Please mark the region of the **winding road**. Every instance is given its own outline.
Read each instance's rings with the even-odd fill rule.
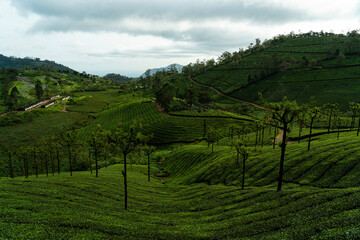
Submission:
[[[245,103],[253,106],[259,109],[264,110],[266,109],[262,106],[255,103],[244,100],[243,100],[229,96],[224,93],[216,88],[199,82],[194,80],[190,77],[190,80],[196,84],[197,84],[204,87],[209,88],[213,90],[219,94],[223,96],[238,102]]]

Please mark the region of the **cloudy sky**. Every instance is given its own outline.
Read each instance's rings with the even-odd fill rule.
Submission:
[[[279,34],[286,34],[292,31],[296,32],[321,31],[330,31],[341,33],[360,28],[360,1],[354,0],[331,1],[327,0],[200,0],[167,1],[163,0],[49,0],[0,0],[0,54],[21,57],[38,57],[59,62],[76,70],[101,75],[114,72],[129,76],[138,76],[149,68],[161,67],[176,63],[185,65],[196,60],[215,58],[225,51],[232,52],[246,47],[257,38],[264,40]]]

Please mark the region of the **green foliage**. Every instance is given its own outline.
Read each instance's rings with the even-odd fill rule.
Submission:
[[[43,113],[39,111],[29,111],[31,112],[27,112],[16,114],[10,114],[6,116],[0,118],[0,126],[4,127],[18,125],[16,124],[21,124],[28,123],[39,117],[43,115]]]
[[[229,96],[254,102],[259,102],[257,92],[263,93],[264,97],[270,101],[280,101],[284,95],[300,103],[306,103],[311,96],[316,96],[320,105],[328,103],[339,103],[342,110],[346,109],[348,101],[358,101],[356,96],[359,89],[359,72],[356,68],[359,64],[359,57],[355,54],[360,50],[357,44],[359,37],[329,34],[316,34],[312,33],[277,37],[260,45],[244,51],[235,52],[229,57],[223,58],[212,67],[206,64],[195,63],[189,74],[198,82],[215,88]],[[198,66],[202,70],[195,70]]]
[[[113,73],[109,73],[105,75],[104,78],[109,79],[110,79],[115,82],[122,82],[122,81],[126,82],[130,82],[131,78],[124,76],[120,74]]]
[[[7,57],[5,56],[0,54],[0,68],[13,68],[17,69],[30,68],[34,69],[38,68],[39,69],[54,70],[71,72],[75,70],[73,70],[63,65],[55,63],[54,61],[44,60],[40,60],[39,58],[35,58],[25,57],[26,58]]]
[[[37,99],[41,99],[43,95],[43,91],[42,84],[39,80],[37,82],[36,80],[35,87],[36,95]]]
[[[254,188],[241,191],[236,187],[229,187],[220,185],[210,186],[203,184],[196,184],[189,186],[164,185],[160,180],[154,178],[151,182],[146,181],[146,166],[134,166],[133,171],[129,171],[129,190],[132,194],[129,211],[124,211],[123,186],[120,173],[122,165],[117,165],[100,170],[100,177],[95,179],[90,173],[76,173],[73,177],[63,174],[53,177],[42,175],[37,179],[31,176],[27,179],[18,178],[13,180],[0,179],[1,211],[0,238],[22,238],[45,239],[54,238],[58,239],[67,238],[103,239],[107,238],[146,239],[212,239],[241,238],[280,239],[292,239],[295,235],[299,239],[325,239],[336,237],[357,236],[359,227],[359,208],[360,196],[357,189],[334,189],[330,190],[289,188],[280,193],[264,188]]]

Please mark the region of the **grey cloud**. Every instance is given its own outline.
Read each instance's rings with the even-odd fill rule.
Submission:
[[[177,1],[155,0],[104,0],[100,1],[90,0],[9,0],[22,14],[35,14],[41,17],[28,31],[32,33],[37,31],[46,32],[109,32],[124,33],[136,36],[148,35],[161,37],[178,42],[191,42],[192,47],[187,49],[181,48],[181,52],[173,51],[166,49],[152,49],[147,52],[138,52],[139,56],[151,56],[155,58],[159,56],[168,58],[193,56],[199,54],[217,55],[226,49],[242,46],[247,46],[249,42],[238,42],[242,39],[252,39],[256,38],[250,32],[236,32],[233,28],[217,26],[220,19],[232,23],[245,25],[247,29],[252,25],[282,24],[286,22],[293,22],[316,17],[308,14],[298,9],[293,9],[286,7],[282,4],[256,1],[240,0],[187,0]],[[131,51],[131,53],[125,52],[106,53],[110,56],[134,56],[137,52]],[[179,27],[181,22],[192,23],[186,29]]]
[[[222,18],[230,19],[235,21],[244,20],[249,20],[253,22],[266,23],[276,23],[300,20],[310,16],[296,9],[290,9],[279,4],[273,3],[272,4],[266,3],[245,4],[244,0],[230,0],[224,1],[204,0],[192,1],[188,0],[178,1],[152,0],[153,1],[133,0],[124,0],[120,1],[114,0],[91,1],[87,0],[65,0],[61,1],[53,0],[12,0],[13,5],[22,11],[34,13],[46,18],[51,17],[55,17],[59,19],[68,18],[74,21],[83,21],[87,19],[96,19],[100,21],[113,20],[120,20],[125,18],[134,17],[145,19],[170,20],[176,21],[183,20],[200,20]],[[48,23],[48,27],[56,25]]]

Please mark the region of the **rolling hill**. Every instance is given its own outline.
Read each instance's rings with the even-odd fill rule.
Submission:
[[[35,69],[41,67],[51,69],[58,71],[71,72],[76,72],[76,71],[68,67],[53,61],[46,60],[42,60],[39,58],[33,58],[27,57],[23,58],[13,57],[8,57],[0,54],[0,68],[11,68],[22,69],[26,68]]]
[[[358,69],[360,65],[360,39],[358,35],[323,35],[317,34],[312,36],[304,35],[295,36],[291,35],[275,38],[245,51],[235,53],[214,66],[207,66],[200,71],[196,71],[191,74],[193,80],[201,84],[214,88],[231,97],[254,102],[258,102],[258,92],[262,93],[263,97],[269,101],[280,101],[283,96],[287,96],[292,100],[296,100],[300,103],[308,102],[311,96],[315,96],[320,105],[328,102],[339,103],[343,110],[348,108],[348,103],[360,101],[358,93],[360,85],[360,73]],[[194,65],[194,69],[199,66]]]
[[[184,74],[160,75],[157,79],[159,85],[171,86],[170,90],[195,93],[207,90],[215,97],[210,104],[189,103],[184,99],[170,97],[176,101],[176,107],[167,112],[156,103],[151,85],[130,89],[93,76],[37,70],[22,70],[21,78],[13,82],[26,95],[34,82],[49,80],[49,88],[54,92],[65,90],[71,93],[71,99],[46,109],[35,109],[30,112],[14,112],[0,118],[0,151],[0,239],[300,239],[358,239],[360,232],[360,150],[356,127],[360,124],[357,113],[354,126],[350,127],[350,115],[339,113],[330,121],[332,128],[328,130],[328,116],[325,111],[315,122],[310,150],[307,149],[309,136],[309,116],[291,123],[284,165],[283,186],[281,191],[275,190],[279,178],[282,128],[264,119],[264,109],[257,105],[259,91],[268,101],[278,101],[285,95],[304,104],[314,95],[320,104],[334,102],[341,104],[342,110],[347,110],[349,101],[358,102],[357,92],[360,81],[360,43],[358,34],[340,35],[322,33],[310,34],[280,36],[237,53],[221,55],[219,62],[197,63],[184,67]],[[128,136],[120,130],[116,140],[104,130],[97,139],[99,126],[111,132],[121,125],[125,133],[135,120],[144,124],[133,143],[133,152],[127,154],[119,147]],[[225,108],[246,100],[259,109],[246,111],[247,115],[243,115],[235,108]],[[234,146],[234,141],[239,141],[249,154],[244,166]],[[150,155],[145,152],[144,134],[151,139],[145,143],[157,147]],[[124,188],[127,188],[129,206],[125,211]],[[125,154],[127,158],[127,182],[124,178]],[[99,165],[99,176],[95,177],[94,168]],[[151,178],[148,182],[148,162]],[[303,138],[298,139],[300,129]],[[154,79],[147,78],[149,84]]]

